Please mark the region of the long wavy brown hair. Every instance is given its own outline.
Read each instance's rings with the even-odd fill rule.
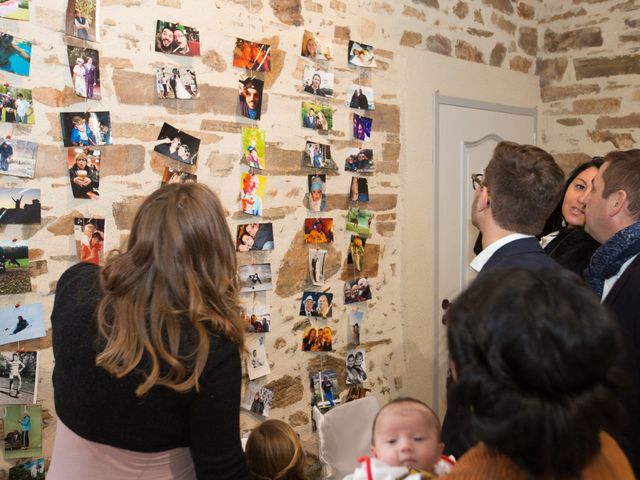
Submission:
[[[97,322],[103,347],[95,363],[119,378],[140,369],[145,379],[136,389],[136,394],[141,397],[155,385],[163,385],[181,393],[199,388],[199,378],[209,357],[211,336],[218,334],[225,336],[242,348],[244,341],[244,328],[240,321],[237,295],[239,286],[234,245],[221,203],[216,195],[202,183],[168,184],[147,197],[136,213],[126,251],[109,257],[102,273],[102,284],[105,294],[98,307]]]

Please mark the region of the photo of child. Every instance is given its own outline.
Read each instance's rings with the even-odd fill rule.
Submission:
[[[261,175],[254,174],[247,172],[243,172],[241,176],[241,211],[247,214],[257,216],[262,216],[263,212],[263,198],[266,185],[266,177]]]
[[[347,263],[354,265],[354,269],[359,272],[363,270],[364,256],[364,247],[366,243],[366,237],[362,237],[357,235],[353,235],[351,236],[349,252],[347,259]]]
[[[4,455],[5,459],[11,459],[42,456],[42,409],[41,405],[7,405],[5,409],[4,424],[5,442]]]
[[[74,220],[74,235],[79,261],[99,265],[103,264],[104,258],[105,224],[105,219],[101,219],[76,217]]]
[[[252,168],[263,169],[265,168],[265,130],[251,127],[242,127],[243,161]]]
[[[304,239],[305,243],[312,243],[316,244],[321,243],[329,243],[333,242],[333,218],[307,218],[304,222]]]
[[[374,214],[373,212],[367,210],[351,207],[348,208],[346,219],[347,219],[346,230],[365,236],[370,235],[370,227]]]
[[[38,379],[38,366],[39,352],[35,351],[5,351],[0,353],[0,368],[6,373],[0,377],[0,393],[4,393],[3,404],[36,404]]]
[[[61,118],[62,134],[64,146],[85,146],[108,145],[112,144],[110,113],[106,111],[99,111],[97,112],[66,112],[60,113]]]
[[[71,187],[74,198],[96,200],[100,198],[99,190],[101,150],[90,147],[83,148],[71,148],[67,149],[67,163],[69,174]]]
[[[15,37],[8,33],[0,32],[0,70],[4,70],[22,76],[29,76],[31,56],[32,42]]]
[[[322,409],[332,408],[340,403],[338,381],[336,372],[332,370],[327,370],[323,371],[315,372],[310,375],[310,380],[312,395],[311,404]]]
[[[308,207],[309,211],[314,213],[326,211],[326,174],[318,174],[316,175],[308,175]]]

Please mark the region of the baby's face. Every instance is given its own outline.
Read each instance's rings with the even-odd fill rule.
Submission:
[[[418,405],[403,405],[389,406],[378,418],[371,448],[371,455],[390,466],[403,466],[432,472],[437,461],[442,453],[443,445],[439,440],[436,424],[430,412]]]

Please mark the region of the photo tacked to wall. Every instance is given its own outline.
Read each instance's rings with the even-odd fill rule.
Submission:
[[[40,189],[26,188],[27,189],[13,188],[0,188],[0,225],[5,224],[41,224],[41,193]]]
[[[74,198],[96,200],[100,198],[99,190],[101,158],[101,151],[93,147],[85,147],[83,148],[71,148],[67,149],[67,165],[69,173],[71,187]]]
[[[64,146],[86,146],[109,145],[113,143],[111,128],[110,112],[104,111],[96,112],[64,112],[60,114],[61,120],[63,142]]]
[[[29,76],[32,45],[31,41],[16,37],[12,34],[0,31],[0,52],[1,58],[5,60],[0,63],[0,69],[12,73],[23,76]]]
[[[32,457],[38,457],[42,455],[42,409],[41,405],[9,405],[5,406],[4,427],[5,440],[4,457],[6,460],[12,459]]]
[[[66,14],[65,31],[67,35],[76,37],[82,39],[96,42],[100,42],[100,17],[99,2],[96,0],[68,0]]]
[[[38,144],[34,142],[13,139],[10,134],[6,134],[4,138],[0,138],[0,174],[21,177],[34,178],[36,160],[37,156]]]
[[[158,52],[183,56],[200,56],[200,36],[197,28],[157,19],[156,28],[156,33],[155,50]]]
[[[35,124],[35,117],[33,107],[32,90],[24,88],[19,88],[6,84],[0,86],[0,107],[2,108],[1,119],[3,122],[12,123]]]
[[[70,46],[67,46],[67,52],[74,91],[78,96],[91,99],[101,99],[99,52],[94,49]]]
[[[233,52],[233,66],[259,72],[267,72],[271,71],[271,58],[270,45],[258,43],[240,38],[237,38]]]
[[[275,245],[274,244],[273,227],[272,223],[249,223],[238,225],[236,237],[236,251],[243,252],[265,250],[273,250]]]
[[[355,66],[365,67],[369,68],[376,67],[376,64],[373,46],[368,45],[363,43],[350,40],[348,46],[348,64]]]
[[[305,243],[317,244],[322,243],[330,243],[334,241],[333,230],[333,218],[307,218],[304,222],[304,239]]]
[[[78,257],[81,262],[92,263],[96,265],[100,265],[104,263],[105,224],[105,219],[74,217],[74,235]]]
[[[43,314],[43,308],[41,304],[26,304],[22,305],[0,308],[0,345],[23,341],[35,338],[40,338],[46,336]]]
[[[1,17],[13,20],[28,21],[29,19],[29,0],[4,0],[0,5],[0,17]]]
[[[0,374],[0,392],[3,404],[32,404],[36,403],[37,396],[39,361],[39,352],[35,351],[4,351],[0,353],[0,367],[2,374]]]
[[[162,99],[176,99],[181,100],[198,99],[200,95],[198,88],[195,69],[188,67],[178,67],[164,66],[155,69],[156,87],[157,98]]]
[[[162,127],[159,133],[154,150],[160,154],[183,163],[192,165],[196,164],[198,154],[201,140],[165,122]]]

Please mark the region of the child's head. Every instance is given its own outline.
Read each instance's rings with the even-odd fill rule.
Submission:
[[[444,445],[441,441],[441,428],[439,419],[433,410],[421,401],[411,398],[399,398],[385,405],[378,413],[374,420],[372,432],[371,451],[372,456],[391,466],[403,466],[432,472],[437,461],[442,453]]]
[[[289,425],[280,420],[266,420],[252,431],[246,446],[246,455],[249,466],[255,479],[307,480],[304,473],[305,455],[297,435]]]
[[[253,247],[254,243],[254,239],[251,235],[244,233],[241,238],[241,243],[246,246],[250,248]]]

